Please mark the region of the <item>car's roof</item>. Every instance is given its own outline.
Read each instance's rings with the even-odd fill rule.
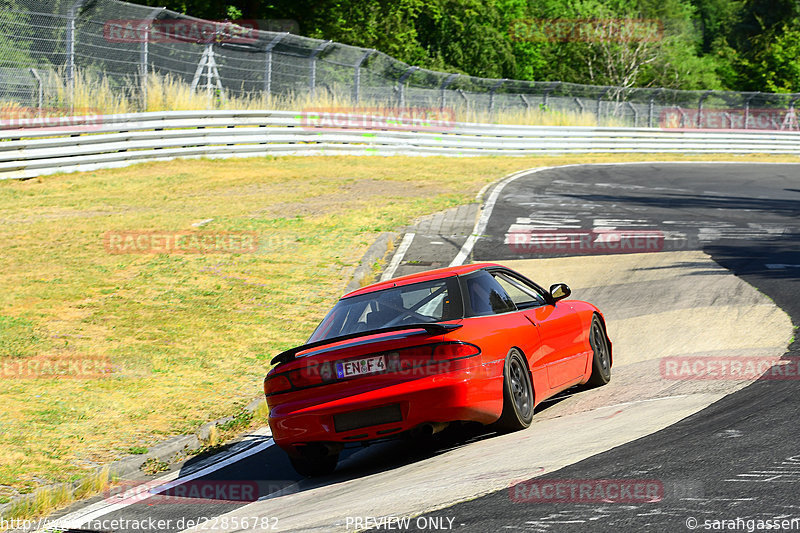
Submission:
[[[347,298],[377,291],[397,286],[400,286],[459,275],[463,275],[483,268],[501,266],[494,263],[477,263],[473,264],[436,269],[417,273],[373,284],[356,290],[343,296],[342,298]]]

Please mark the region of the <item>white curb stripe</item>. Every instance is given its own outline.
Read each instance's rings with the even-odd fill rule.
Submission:
[[[393,277],[405,254],[408,250],[416,234],[412,232],[413,233],[406,233],[397,251],[394,255],[389,265],[382,275],[379,281],[387,281]]]

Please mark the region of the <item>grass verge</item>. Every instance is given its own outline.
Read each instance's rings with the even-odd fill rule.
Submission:
[[[127,168],[0,183],[0,270],[0,403],[0,503],[50,484],[80,481],[108,462],[149,447],[171,436],[195,431],[203,422],[237,413],[258,394],[272,355],[303,341],[337,297],[368,246],[380,232],[397,230],[418,217],[471,201],[483,185],[519,169],[572,163],[662,160],[667,156],[574,155],[527,158],[412,158],[312,157],[148,163]],[[258,237],[254,253],[168,254],[110,253],[103,239],[108,231],[195,232],[202,234],[252,232]],[[214,436],[215,443],[264,417],[259,413],[253,420],[237,417]],[[84,376],[73,372],[81,362],[99,360],[105,363],[103,375]],[[58,494],[24,514],[33,514],[65,503]],[[797,157],[724,157],[742,161],[800,161]],[[42,370],[67,361],[66,372],[56,377]],[[50,367],[40,366],[24,367],[30,361],[50,361]],[[711,160],[710,155],[679,160]]]

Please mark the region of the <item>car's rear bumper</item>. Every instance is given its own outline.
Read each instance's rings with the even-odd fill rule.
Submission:
[[[497,420],[502,412],[502,360],[499,373],[490,367],[497,365],[471,367],[458,371],[389,383],[370,390],[358,391],[351,394],[326,396],[322,389],[315,394],[320,400],[311,404],[301,396],[294,401],[291,397],[282,398],[271,410],[269,421],[275,443],[286,449],[313,442],[359,442],[389,437],[415,428],[423,424],[458,421],[474,421],[487,424]]]

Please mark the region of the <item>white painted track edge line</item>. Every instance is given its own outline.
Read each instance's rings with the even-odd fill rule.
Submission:
[[[477,241],[488,224],[488,220],[501,191],[507,184],[523,176],[533,174],[541,171],[584,166],[605,166],[628,165],[657,164],[718,164],[787,165],[795,165],[800,163],[786,162],[730,161],[665,161],[655,160],[653,161],[615,162],[589,163],[581,163],[542,167],[535,167],[516,172],[497,181],[495,186],[481,211],[481,215],[475,225],[472,232],[456,256],[449,265],[450,267],[463,265],[471,253]],[[485,192],[493,184],[491,183],[483,187],[476,197],[479,201]]]
[[[150,489],[148,493],[155,495],[174,487],[214,472],[266,449],[274,445],[274,441],[270,440],[267,442],[261,443],[183,477],[176,478],[177,472],[170,473],[153,481],[164,481],[164,483]],[[77,527],[99,517],[140,502],[139,500],[122,503],[110,503],[105,500],[60,518],[49,524],[43,531],[56,531],[65,527]]]
[[[416,233],[410,232],[405,234],[400,244],[389,265],[383,273],[379,281],[387,281],[393,277],[405,254],[408,251]]]
[[[557,167],[538,167],[540,168],[529,169],[518,172],[504,178],[493,188],[481,212],[480,216],[473,229],[473,230],[456,256],[450,263],[449,267],[459,266],[463,264],[469,256],[473,249],[475,244],[487,225],[495,204],[499,196],[506,184],[522,176]]]

